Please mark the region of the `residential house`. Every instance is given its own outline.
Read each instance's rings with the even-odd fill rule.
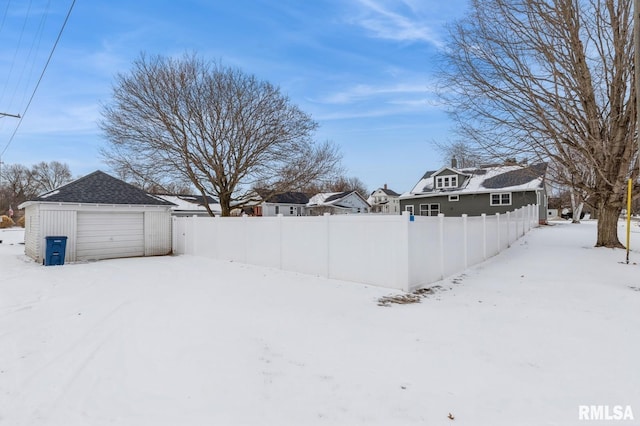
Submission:
[[[159,197],[174,204],[171,209],[172,215],[177,217],[192,216],[201,216],[206,217],[210,216],[205,206],[207,203],[214,216],[221,216],[221,207],[218,200],[210,196],[180,194],[176,195],[168,194],[155,194]]]
[[[400,195],[387,187],[385,183],[384,186],[373,191],[367,201],[371,206],[371,213],[392,214],[400,214],[400,203],[399,199]]]
[[[410,192],[401,195],[400,200],[401,210],[410,212],[415,215],[436,216],[441,212],[446,216],[460,216],[464,214],[471,216],[487,215],[511,211],[530,204],[538,205],[540,222],[546,221],[547,215],[546,175],[546,163],[540,163],[531,165],[525,164],[508,163],[503,165],[492,165],[473,168],[458,169],[454,159],[450,167],[443,167],[435,171],[427,171]]]
[[[309,201],[309,197],[306,193],[298,192],[270,193],[265,190],[257,190],[259,200],[258,204],[253,206],[253,215],[258,216],[276,216],[280,214],[284,216],[306,216],[306,206]]]
[[[348,191],[344,192],[320,193],[312,196],[307,204],[307,209],[308,215],[321,215],[325,213],[336,214],[369,213],[371,207],[363,197],[356,191]]]
[[[142,190],[100,171],[96,171],[79,179],[23,203],[18,207],[25,210],[25,254],[38,262],[44,261],[46,254],[46,237],[66,237],[66,243],[64,261],[68,262],[127,257],[165,255],[172,252],[171,215],[172,203]]]

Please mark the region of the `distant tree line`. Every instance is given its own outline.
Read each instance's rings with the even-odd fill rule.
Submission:
[[[71,181],[72,175],[68,165],[55,161],[50,162],[41,162],[30,167],[20,164],[14,164],[2,165],[0,172],[0,215],[7,215],[11,207],[15,216],[19,215],[17,206],[23,202],[35,197],[45,192],[50,191]]]

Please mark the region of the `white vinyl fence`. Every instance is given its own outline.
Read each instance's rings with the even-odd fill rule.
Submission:
[[[402,215],[395,216],[366,214],[350,215],[330,215],[310,217],[245,217],[239,218],[177,217],[173,219],[173,250],[175,254],[189,254],[262,266],[408,291],[440,280],[499,253],[538,224],[538,208],[533,204],[509,213],[475,217],[430,217]]]

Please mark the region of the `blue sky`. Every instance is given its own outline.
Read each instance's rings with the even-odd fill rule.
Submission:
[[[467,0],[189,0],[176,1],[138,0],[85,1],[78,0],[31,104],[12,139],[18,120],[10,117],[0,118],[0,151],[3,163],[29,165],[42,161],[65,161],[77,177],[98,169],[109,171],[100,159],[99,148],[106,143],[97,125],[101,104],[109,102],[115,74],[128,71],[140,52],[179,56],[188,51],[237,68],[279,86],[292,102],[307,112],[321,125],[315,135],[318,141],[330,140],[340,147],[348,176],[358,177],[372,190],[385,184],[399,192],[409,191],[427,169],[438,169],[444,161],[431,142],[451,140],[452,125],[434,94],[437,55],[446,41],[446,25],[466,12]],[[14,1],[0,4],[0,113],[23,114],[72,1]]]

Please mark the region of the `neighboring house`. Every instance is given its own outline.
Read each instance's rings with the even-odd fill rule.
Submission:
[[[436,216],[441,212],[446,216],[460,216],[465,213],[470,216],[489,215],[511,211],[530,204],[538,204],[540,221],[545,222],[547,217],[546,172],[546,163],[541,163],[532,165],[520,164],[497,165],[463,169],[457,169],[453,160],[451,167],[444,167],[436,171],[428,171],[409,193],[403,194],[400,198],[401,210],[417,215]]]
[[[299,192],[288,192],[272,194],[265,190],[258,190],[258,204],[254,206],[252,212],[254,216],[276,216],[280,214],[284,216],[306,216],[306,206],[309,201],[309,197],[305,193]]]
[[[401,214],[399,196],[401,195],[387,188],[387,184],[384,184],[384,186],[373,191],[367,201],[371,206],[371,213],[394,214]]]
[[[162,194],[154,194],[159,197],[174,204],[171,209],[173,216],[181,217],[186,216],[210,216],[204,204],[208,203],[211,210],[215,216],[221,216],[221,207],[218,201],[212,197],[208,196],[206,198],[201,195],[188,195],[182,194],[178,195]]]
[[[25,254],[38,262],[42,262],[46,253],[45,236],[66,236],[65,262],[127,257],[163,255],[170,254],[172,250],[171,217],[171,203],[100,171],[96,171],[72,182],[23,203],[18,208],[25,208]]]
[[[326,193],[322,193],[314,195],[307,204],[307,209],[308,215],[321,215],[325,213],[337,214],[368,213],[371,207],[363,197],[356,191],[346,191],[348,192]]]

